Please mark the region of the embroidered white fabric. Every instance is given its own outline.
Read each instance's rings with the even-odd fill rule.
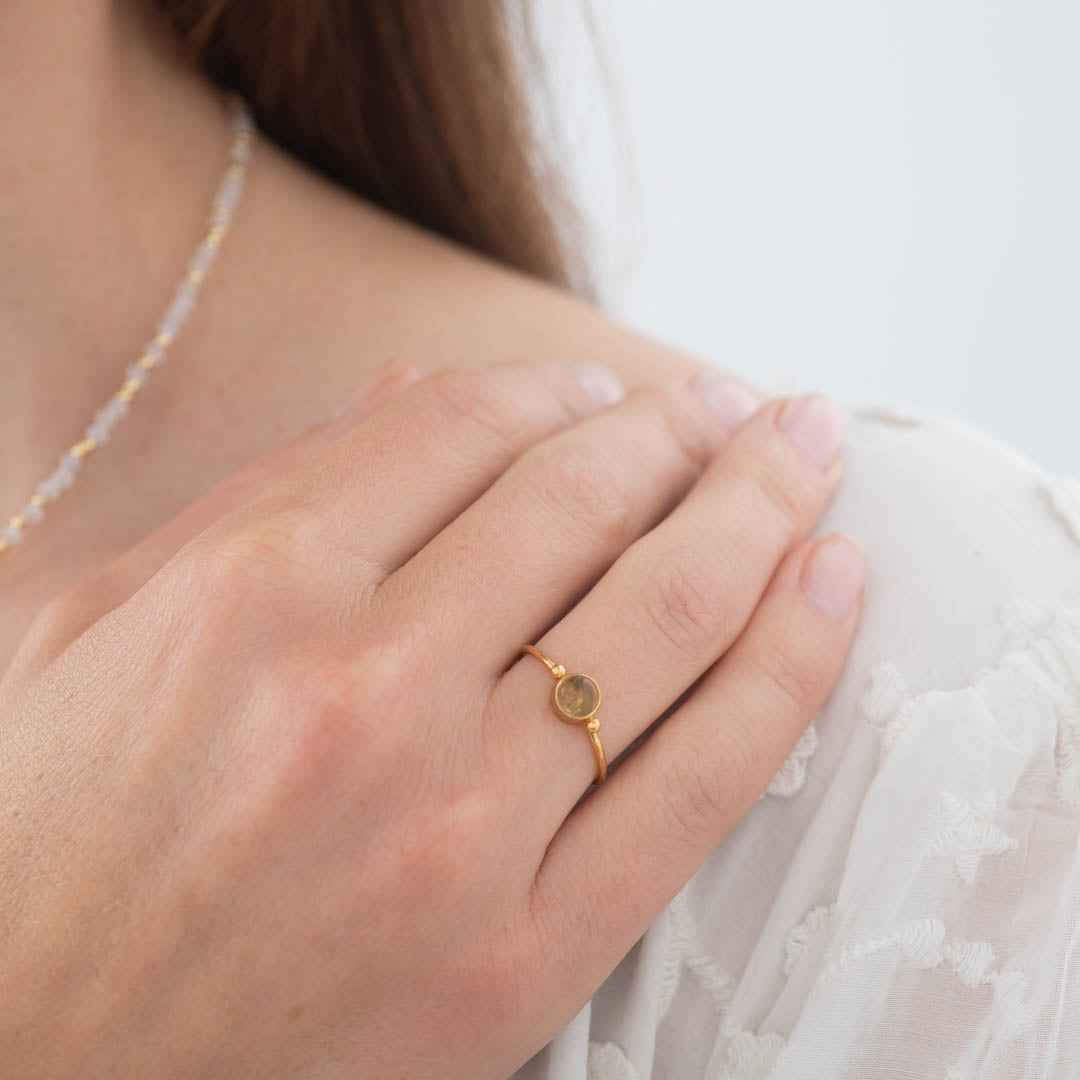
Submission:
[[[842,529],[860,537],[869,558],[862,618],[840,682],[761,799],[671,902],[574,1019],[514,1075],[519,1080],[869,1080],[1078,1080],[1080,1076],[1080,481],[1046,473],[1024,456],[952,417],[876,404],[849,407],[845,479],[816,533]]]

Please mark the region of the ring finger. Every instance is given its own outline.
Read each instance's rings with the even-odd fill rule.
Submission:
[[[629,546],[586,596],[535,644],[554,661],[593,678],[603,693],[599,733],[607,758],[614,759],[722,656],[741,634],[786,552],[807,536],[837,486],[841,472],[842,412],[819,394],[767,403],[733,437],[725,449],[712,459],[688,495],[669,516]],[[540,834],[552,834],[595,776],[596,764],[585,734],[556,721],[551,704],[553,678],[538,660],[526,654],[507,671],[491,699],[485,732],[501,742],[500,765],[512,771],[516,791],[532,783],[544,795],[528,805],[541,808],[533,819]],[[522,753],[521,739],[528,738],[529,752]],[[532,732],[521,730],[534,717]],[[524,758],[529,768],[513,767]]]

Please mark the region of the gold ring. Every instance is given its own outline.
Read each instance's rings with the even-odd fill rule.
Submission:
[[[600,703],[600,691],[596,681],[587,675],[579,673],[568,674],[564,666],[553,661],[534,645],[528,644],[523,647],[523,651],[531,654],[541,660],[548,668],[556,679],[553,698],[553,705],[557,715],[565,722],[573,724],[585,724],[597,763],[597,774],[594,782],[598,784],[605,780],[607,771],[605,754],[598,734],[600,722],[595,715]]]

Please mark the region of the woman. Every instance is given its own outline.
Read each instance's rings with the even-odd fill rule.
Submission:
[[[75,7],[14,1],[0,27],[7,192],[0,315],[8,340],[1,401],[6,451],[0,494],[19,510],[4,528],[3,617],[0,1052],[8,1076],[629,1077],[1068,1076],[1080,1054],[1076,980],[1080,899],[1080,519],[1074,487],[947,418],[832,406],[818,395],[759,401],[735,380],[618,327],[560,286],[575,281],[526,165],[534,160],[497,4],[247,4],[239,0],[98,0]],[[145,333],[197,235],[201,241],[156,332]],[[264,133],[254,137],[242,105],[228,109],[214,78],[243,93]],[[129,353],[120,390],[83,431]],[[72,447],[35,489],[44,461]]]

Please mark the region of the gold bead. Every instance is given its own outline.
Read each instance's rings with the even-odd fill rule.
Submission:
[[[127,379],[114,396],[122,401],[130,403],[140,388],[140,384],[136,380]]]
[[[10,524],[19,530],[22,530],[27,524],[25,517],[20,514],[15,514],[10,520]]]
[[[561,664],[556,664],[552,669],[552,674],[557,678],[562,678],[566,673],[565,667]]]
[[[598,732],[600,725],[599,719],[594,717],[589,720],[586,726],[589,732]]]
[[[156,362],[153,356],[145,354],[139,358],[137,362],[139,366],[148,371],[154,367]]]
[[[187,281],[194,284],[198,284],[203,281],[205,274],[203,270],[198,268],[193,268],[187,272],[186,277]]]
[[[206,238],[206,243],[215,247],[221,243],[226,231],[221,225],[214,225],[210,230]]]
[[[73,455],[79,458],[83,458],[97,448],[97,442],[92,438],[87,438],[72,446],[69,452]]]
[[[46,499],[40,492],[36,492],[30,497],[29,502],[33,505],[40,507],[46,505]]]
[[[154,339],[154,343],[161,348],[167,348],[173,341],[172,335],[166,332],[159,332]]]

